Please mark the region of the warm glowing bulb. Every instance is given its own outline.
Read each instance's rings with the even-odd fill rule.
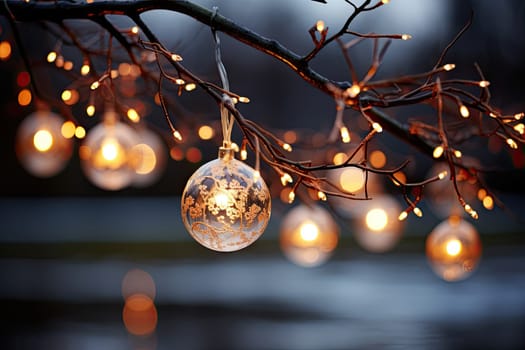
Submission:
[[[299,229],[301,238],[305,241],[313,241],[317,239],[319,235],[319,229],[317,225],[312,222],[306,222],[301,225]]]
[[[129,108],[127,112],[127,116],[129,120],[135,123],[138,123],[140,120],[140,116],[138,112],[133,108]]]
[[[382,127],[379,123],[375,122],[372,125],[372,127],[377,133],[381,133],[383,131]]]
[[[414,214],[418,217],[422,217],[423,215],[423,213],[421,209],[417,207],[416,206],[413,210]]]
[[[75,135],[76,126],[75,125],[72,121],[67,121],[62,124],[61,131],[62,136],[68,139],[70,139],[74,137]]]
[[[86,108],[86,114],[91,117],[94,115],[96,110],[94,105],[88,105]]]
[[[478,83],[480,87],[484,88],[489,86],[490,84],[490,82],[485,80],[481,81],[478,82],[480,83]]]
[[[462,249],[462,245],[460,241],[459,240],[455,238],[448,241],[445,246],[446,252],[447,254],[451,256],[455,256],[459,255]]]
[[[47,61],[50,63],[54,63],[57,58],[57,53],[53,51],[52,51],[50,52],[49,52],[47,56]]]
[[[487,195],[487,196],[483,198],[482,202],[484,207],[488,210],[492,210],[494,207],[494,200],[491,196]]]
[[[445,64],[443,67],[444,70],[446,71],[450,71],[454,69],[455,69],[456,65],[455,67],[455,64],[452,64],[448,63],[450,64]]]
[[[286,186],[287,183],[292,183],[293,181],[292,177],[287,173],[283,173],[280,178],[281,182],[283,186]]]
[[[361,91],[361,87],[357,84],[353,84],[353,85],[345,91],[348,93],[349,98],[355,98]]]
[[[366,215],[366,219],[365,219],[367,227],[374,231],[380,231],[384,229],[387,225],[388,223],[388,216],[385,210],[380,208],[376,208],[369,210]]]
[[[175,62],[178,62],[183,60],[181,56],[177,54],[172,54],[171,56],[171,60]]]
[[[292,150],[292,146],[290,144],[286,143],[285,142],[282,146],[282,148],[286,151],[291,152]]]
[[[318,32],[322,32],[325,28],[325,24],[324,21],[320,20],[319,19],[316,23],[316,29]]]
[[[327,199],[327,198],[326,194],[322,191],[318,191],[317,193],[318,199],[323,200],[321,201],[326,201]]]
[[[185,85],[185,90],[189,92],[190,92],[196,89],[196,87],[197,87],[195,83],[189,83]]]
[[[39,130],[34,134],[33,141],[34,147],[40,152],[46,152],[52,148],[53,144],[53,137],[51,133],[47,130]]]
[[[90,70],[90,66],[87,64],[85,64],[81,66],[80,72],[82,76],[85,76],[89,74]]]
[[[340,133],[342,142],[345,143],[349,143],[351,140],[351,138],[348,130],[347,127],[344,126],[340,128]]]
[[[463,118],[468,118],[470,115],[469,110],[465,105],[461,105],[459,108],[460,113]]]
[[[409,40],[412,39],[412,35],[408,34],[402,34],[401,37],[401,39],[407,41],[405,40]]]
[[[90,89],[92,90],[96,90],[100,85],[100,82],[99,81],[95,81],[90,85]]]
[[[290,191],[288,195],[288,203],[291,203],[289,204],[293,203],[293,202],[295,198],[295,193],[294,191]]]
[[[398,217],[399,222],[400,221],[404,221],[408,216],[408,213],[405,211],[404,211],[400,213]]]
[[[440,146],[435,147],[433,151],[433,157],[437,159],[438,158],[439,158],[443,155],[444,151],[444,147],[442,145],[438,145]]]
[[[461,158],[462,156],[462,152],[458,150],[454,150],[454,156],[457,158]]]
[[[523,118],[525,115],[525,113],[523,112],[519,113],[516,113],[514,116],[515,119],[518,120],[524,119]]]
[[[131,33],[135,35],[139,33],[139,29],[138,26],[133,26],[130,30]]]
[[[199,137],[203,140],[210,140],[214,135],[214,131],[212,127],[208,125],[201,125],[203,126],[199,127],[198,132]]]
[[[101,148],[101,153],[104,159],[108,161],[115,161],[119,156],[122,151],[120,146],[116,139],[112,138],[107,138],[107,139],[103,141]]]
[[[513,149],[517,149],[518,147],[517,143],[513,140],[514,139],[509,138],[505,140],[507,141],[506,142],[509,146],[509,147]]]
[[[525,131],[525,125],[521,123],[520,123],[516,125],[512,128],[520,134],[523,135]]]
[[[177,130],[174,130],[172,134],[175,139],[180,142],[182,141],[182,137],[181,133]]]
[[[445,178],[447,176],[448,172],[447,171],[443,171],[438,174],[438,178],[441,180]]]

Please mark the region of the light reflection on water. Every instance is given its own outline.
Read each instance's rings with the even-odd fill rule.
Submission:
[[[525,343],[522,327],[525,323],[525,256],[515,249],[508,255],[487,256],[471,279],[455,284],[441,281],[431,273],[423,255],[360,256],[351,260],[336,260],[316,269],[301,269],[281,258],[266,257],[246,259],[231,257],[210,261],[149,261],[142,263],[118,260],[87,261],[83,260],[0,260],[0,300],[8,301],[6,318],[18,309],[15,319],[23,320],[9,325],[8,345],[16,339],[21,347],[40,344],[37,348],[84,349],[171,349],[175,347],[190,349],[313,349],[414,348],[434,349],[489,345],[501,349],[517,348]],[[158,312],[158,327],[152,338],[133,337],[127,333],[121,317],[123,302],[121,292],[121,281],[129,270],[137,267],[149,273],[155,281],[157,290],[155,301]]]

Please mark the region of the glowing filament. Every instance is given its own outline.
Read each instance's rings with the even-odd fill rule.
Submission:
[[[53,143],[53,137],[51,133],[47,130],[39,130],[34,134],[33,139],[33,144],[36,149],[40,152],[47,152],[52,147]]]
[[[344,126],[340,128],[340,132],[341,138],[343,143],[349,143],[351,140],[351,138],[348,130],[347,127]]]
[[[313,241],[317,239],[319,235],[319,229],[317,225],[316,225],[312,222],[307,221],[300,226],[299,230],[300,236],[303,241],[307,241],[309,242]]]
[[[289,204],[293,203],[294,199],[295,199],[295,195],[294,191],[290,191],[288,195],[288,203],[291,203]]]
[[[433,151],[433,157],[437,159],[437,158],[441,157],[444,151],[444,150],[443,146],[439,145]]]
[[[468,108],[464,105],[461,105],[459,108],[460,113],[463,118],[468,118],[470,115]]]
[[[327,198],[326,194],[322,191],[318,191],[317,195],[320,200],[325,201],[327,200]]]
[[[447,254],[454,257],[460,254],[462,249],[462,243],[457,239],[450,239],[446,244],[445,249]]]
[[[369,228],[374,231],[379,231],[384,230],[388,223],[388,216],[385,210],[384,210],[380,208],[374,208],[376,209],[371,209],[366,215],[365,221],[368,228]]]

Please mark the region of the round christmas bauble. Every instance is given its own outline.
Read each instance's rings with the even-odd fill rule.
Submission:
[[[190,177],[183,192],[181,203],[181,212],[184,225],[192,237],[203,246],[216,251],[226,252],[239,250],[248,246],[260,237],[267,225],[271,215],[271,202],[269,190],[263,180],[255,170],[244,163],[235,159],[233,150],[228,148],[221,148],[219,152],[219,158],[203,165]]]

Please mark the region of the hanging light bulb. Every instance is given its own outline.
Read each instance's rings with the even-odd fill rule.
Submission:
[[[40,110],[28,115],[20,125],[16,137],[16,154],[22,165],[28,172],[37,177],[51,177],[62,171],[71,157],[73,147],[72,140],[66,138],[62,135],[61,130],[63,122],[62,118],[56,114],[49,111]]]
[[[280,230],[280,242],[281,248],[286,257],[296,264],[305,267],[312,267],[321,265],[328,260],[338,243],[339,229],[332,217],[326,210],[319,206],[315,205],[310,207],[305,205],[298,205],[289,212],[283,219]]]
[[[398,218],[401,211],[401,207],[396,200],[386,195],[375,196],[369,201],[362,203],[362,214],[357,217],[362,218],[358,221],[358,225],[355,229],[355,236],[356,240],[361,247],[368,251],[376,253],[381,253],[390,250],[396,245],[400,238],[402,233],[402,226]]]
[[[264,231],[270,218],[271,210],[270,193],[262,177],[254,176],[255,170],[244,163],[235,159],[233,149],[226,147],[220,147],[218,159],[209,162],[200,167],[189,179],[183,192],[181,204],[183,222],[190,235],[201,244],[210,249],[223,252],[234,251],[244,248],[253,243]]]
[[[133,166],[132,155],[131,151],[132,147],[139,143],[139,139],[135,131],[130,127],[122,123],[115,120],[114,111],[106,112],[103,122],[99,124],[89,131],[79,152],[82,163],[82,168],[85,174],[90,181],[97,186],[105,190],[119,190],[129,185],[134,178],[135,170]]]
[[[140,187],[146,187],[151,185],[159,179],[165,167],[167,157],[164,144],[158,135],[152,131],[144,127],[137,130],[137,135],[140,141],[132,147],[131,150],[132,159],[135,175],[132,182],[133,186]]]
[[[464,279],[471,275],[478,264],[481,256],[482,246],[479,236],[474,226],[457,216],[453,216],[436,226],[426,239],[426,254],[431,267],[437,275],[447,281],[456,281]]]

